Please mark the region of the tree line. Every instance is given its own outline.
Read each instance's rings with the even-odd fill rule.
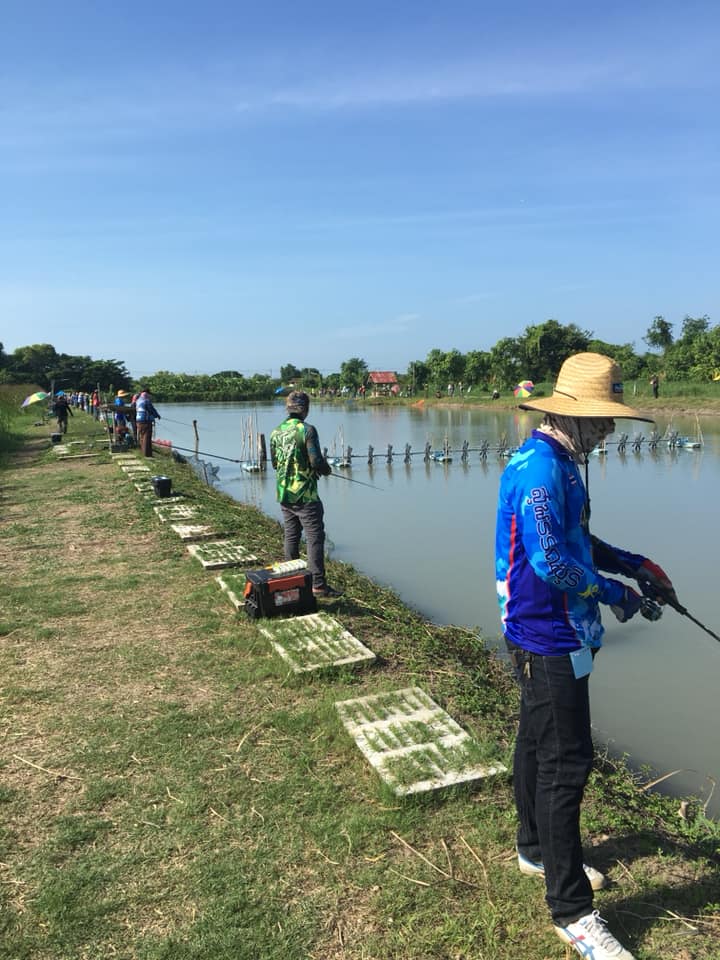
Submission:
[[[449,383],[479,390],[506,389],[525,379],[540,383],[553,381],[563,361],[573,353],[589,350],[606,354],[620,362],[625,380],[649,379],[654,373],[670,381],[705,382],[720,377],[720,326],[711,324],[709,316],[693,317],[686,315],[676,336],[673,324],[660,315],[655,317],[642,338],[648,350],[637,352],[633,343],[615,344],[598,339],[592,331],[552,319],[528,327],[517,337],[501,337],[490,350],[431,350],[425,358],[411,361],[405,372],[395,371],[402,391],[411,394],[445,389]],[[319,394],[336,394],[345,389],[355,392],[368,382],[369,369],[365,359],[353,357],[341,363],[339,371],[323,375],[319,369],[287,363],[280,368],[280,379],[260,373],[247,377],[232,369],[209,375],[159,371],[143,380],[160,401],[216,401],[265,400],[293,386]],[[138,386],[120,360],[96,360],[59,353],[49,344],[37,344],[16,349],[7,355],[0,343],[0,383],[35,383],[46,388],[92,390],[99,384],[102,391],[124,389],[132,391]]]
[[[592,331],[582,329],[573,323],[564,325],[553,319],[527,327],[520,336],[501,338],[490,350],[468,352],[432,350],[425,359],[410,363],[406,377],[419,388],[438,387],[448,383],[461,383],[502,389],[510,387],[525,378],[537,383],[553,381],[563,361],[573,353],[590,350],[613,357],[621,366],[625,380],[647,379],[654,374],[673,381],[699,382],[712,380],[720,370],[720,326],[712,326],[708,315],[697,318],[686,316],[682,322],[678,338],[673,335],[673,324],[657,315],[643,338],[648,350],[637,353],[633,343],[614,344],[597,338]]]
[[[17,383],[36,384],[48,390],[54,383],[56,390],[92,392],[99,385],[106,391],[111,385],[117,389],[130,389],[133,381],[123,362],[118,360],[95,360],[88,356],[75,356],[57,352],[53,346],[48,344],[37,344],[20,347],[8,355],[0,342],[0,384],[13,384]]]

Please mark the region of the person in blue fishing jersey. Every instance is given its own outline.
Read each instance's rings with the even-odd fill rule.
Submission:
[[[640,610],[650,617],[659,609],[645,600],[677,599],[668,575],[647,557],[612,546],[590,535],[587,484],[588,453],[614,430],[614,418],[650,420],[624,404],[621,370],[612,359],[595,353],[580,353],[564,361],[551,397],[524,401],[520,408],[544,412],[544,420],[510,460],[501,478],[496,525],[496,583],[504,636],[521,694],[520,718],[513,765],[514,794],[518,819],[517,844],[518,867],[522,873],[545,878],[547,900],[556,934],[582,956],[600,960],[633,960],[632,954],[619,943],[593,906],[593,891],[604,886],[605,876],[583,862],[579,823],[581,801],[593,761],[588,680],[603,633],[599,605],[607,605],[620,622],[626,622]],[[634,577],[642,592],[598,571]],[[586,482],[582,477],[578,465],[586,466]]]
[[[135,416],[137,435],[137,443],[143,455],[147,457],[153,457],[152,444],[153,428],[155,421],[161,419],[160,415],[154,406],[151,397],[153,392],[147,387],[142,387],[135,404]]]

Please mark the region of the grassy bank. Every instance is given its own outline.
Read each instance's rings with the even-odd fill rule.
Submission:
[[[346,594],[325,608],[379,656],[376,667],[299,678],[290,674],[255,625],[234,613],[213,580],[189,555],[99,445],[75,450],[99,455],[59,462],[47,439],[49,429],[27,426],[24,445],[0,474],[2,504],[0,650],[2,657],[2,753],[0,759],[0,935],[4,956],[17,960],[120,957],[153,960],[532,960],[563,956],[563,946],[550,929],[540,882],[518,875],[513,852],[515,822],[509,777],[401,801],[383,787],[339,723],[334,705],[339,700],[418,684],[497,757],[509,763],[517,706],[516,691],[501,665],[467,629],[432,626],[347,565],[331,564],[331,578]],[[691,802],[687,820],[677,816],[678,802],[659,796],[622,768],[605,762],[593,774],[583,818],[589,859],[614,881],[596,903],[639,959],[711,960],[720,956],[719,832]],[[268,562],[281,556],[281,535],[277,523],[200,485],[186,467],[165,459],[158,464],[179,490]],[[99,427],[80,414],[70,421],[70,437],[92,440]]]
[[[625,383],[625,402],[651,415],[661,419],[683,414],[714,415],[720,414],[720,382],[706,383],[662,382],[658,399],[653,398],[651,387],[643,382]],[[493,399],[490,393],[474,386],[470,393],[456,394],[451,397],[444,391],[419,392],[413,397],[369,397],[359,402],[370,405],[421,404],[464,407],[469,406],[486,407],[490,409],[517,409],[519,401],[510,389],[501,389],[499,399]],[[550,396],[553,391],[553,383],[536,383],[532,397],[537,398]],[[335,402],[347,402],[341,398],[336,398]]]
[[[0,467],[7,463],[9,455],[22,445],[25,429],[29,423],[42,418],[44,411],[31,408],[27,410],[22,410],[21,405],[25,397],[39,389],[34,385],[6,385],[0,384]]]

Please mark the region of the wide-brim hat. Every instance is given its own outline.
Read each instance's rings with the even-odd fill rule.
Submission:
[[[120,397],[124,397],[129,395],[127,391],[122,390],[118,390],[120,391],[117,391],[117,396]]]
[[[625,418],[653,422],[651,418],[624,403],[622,375],[620,367],[614,360],[601,354],[586,352],[571,356],[562,365],[552,395],[547,397],[524,401],[519,408],[572,417]]]

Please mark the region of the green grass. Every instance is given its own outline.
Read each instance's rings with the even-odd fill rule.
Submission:
[[[79,960],[83,958],[222,960],[535,960],[564,955],[548,921],[542,882],[519,876],[513,861],[515,817],[509,776],[399,800],[364,760],[341,724],[335,702],[419,685],[473,736],[468,759],[510,761],[517,708],[516,690],[503,665],[466,628],[431,626],[349,566],[331,563],[332,578],[346,591],[332,615],[380,657],[377,666],[293,676],[255,625],[236,613],[209,572],[203,571],[108,458],[60,462],[48,446],[38,445],[33,458],[0,474],[8,496],[2,545],[4,564],[0,642],[3,752],[0,757],[0,924],[4,955],[15,960]],[[598,895],[597,905],[640,960],[662,956],[714,960],[720,955],[719,829],[696,807],[688,823],[676,817],[678,802],[642,789],[643,777],[605,757],[592,777],[582,817],[593,864],[609,872],[615,884]],[[160,458],[154,464],[259,555],[274,559],[282,554],[278,524],[201,486],[185,467]],[[87,416],[71,421],[71,435],[88,438],[99,429]],[[701,933],[688,941],[684,925],[669,911],[694,923]],[[420,739],[428,730],[419,723],[410,734]],[[35,429],[27,426],[28,445],[37,442]]]

